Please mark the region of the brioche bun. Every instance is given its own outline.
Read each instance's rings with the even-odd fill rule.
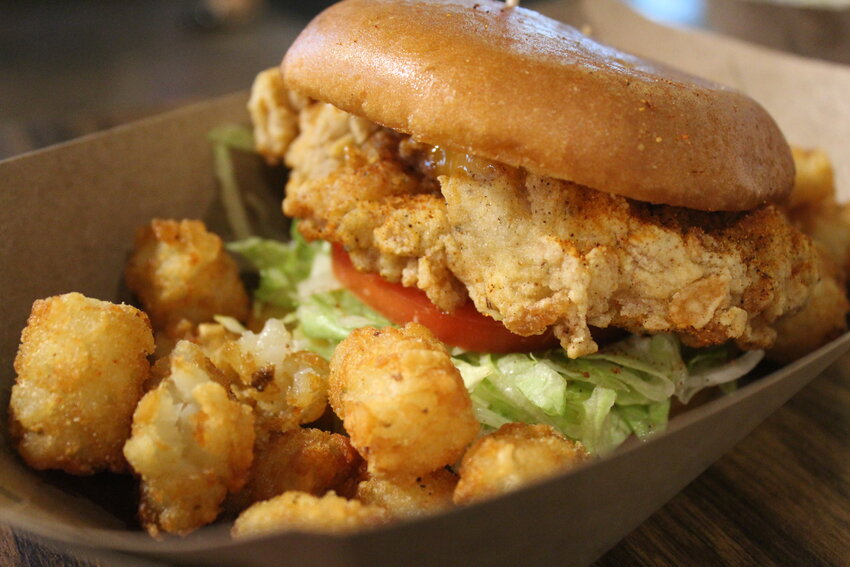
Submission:
[[[643,201],[706,210],[744,210],[788,196],[795,170],[788,145],[774,121],[758,103],[737,91],[598,44],[575,29],[523,8],[507,8],[504,3],[487,0],[346,0],[330,7],[310,23],[286,54],[281,68],[287,88],[434,145],[441,145],[603,191]]]

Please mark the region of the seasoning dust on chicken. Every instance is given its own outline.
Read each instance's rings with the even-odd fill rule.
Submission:
[[[14,365],[17,377],[11,393],[9,412],[10,436],[19,453],[30,466],[39,469],[60,469],[73,474],[89,474],[103,470],[121,472],[128,468],[121,450],[129,434],[133,412],[143,392],[142,385],[148,376],[149,366],[147,356],[155,349],[149,318],[136,308],[88,298],[76,292],[36,301],[21,337],[21,343]]]

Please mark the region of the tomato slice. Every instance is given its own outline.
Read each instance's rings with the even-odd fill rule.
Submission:
[[[498,353],[539,351],[555,346],[559,343],[550,329],[540,335],[525,337],[509,332],[502,323],[478,312],[470,301],[451,313],[443,312],[431,302],[423,291],[388,281],[376,274],[357,271],[348,255],[340,245],[334,244],[332,248],[332,263],[334,274],[341,283],[367,305],[397,324],[417,322],[429,328],[437,338],[446,344],[472,351]]]

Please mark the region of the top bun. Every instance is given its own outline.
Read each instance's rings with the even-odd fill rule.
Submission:
[[[325,10],[304,29],[282,61],[286,87],[427,143],[442,145],[553,177],[643,201],[706,210],[744,210],[788,196],[795,170],[788,145],[774,121],[758,103],[737,91],[598,44],[575,29],[524,8],[511,8],[491,0],[345,0]]]

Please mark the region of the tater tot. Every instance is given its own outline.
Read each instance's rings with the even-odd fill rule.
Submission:
[[[477,440],[464,455],[459,471],[460,479],[454,493],[455,504],[467,504],[499,495],[518,488],[523,485],[555,474],[589,459],[589,454],[581,444],[567,439],[550,426],[519,423],[504,424],[500,429]]]
[[[355,494],[356,499],[366,504],[379,506],[385,509],[395,518],[412,518],[434,514],[453,507],[453,493],[459,478],[448,469],[442,468],[426,475],[410,478],[387,478],[374,476],[360,483]]]
[[[239,516],[233,526],[232,535],[238,537],[275,531],[296,531],[320,533],[346,533],[381,525],[388,520],[386,511],[379,507],[366,505],[354,500],[348,500],[330,492],[320,498],[306,493],[292,491],[253,505]]]
[[[834,176],[832,165],[826,153],[821,150],[805,150],[792,147],[796,171],[795,184],[787,204],[787,213],[792,223],[826,250],[842,271],[838,280],[843,284],[847,272],[850,271],[850,207],[846,204],[839,204],[836,199]]]
[[[369,472],[381,476],[421,476],[457,461],[478,433],[480,427],[473,414],[470,397],[444,346],[423,326],[412,323],[401,329],[388,328],[380,330],[368,327],[356,330],[336,348],[330,363],[329,400],[333,409],[342,420],[354,446],[367,461]]]
[[[159,330],[154,333],[156,348],[154,354],[154,358],[158,360],[166,358],[180,340],[193,340],[197,333],[197,325],[186,319],[182,319],[176,322],[173,322],[169,328],[164,330]]]
[[[140,520],[152,536],[162,531],[185,534],[216,519],[227,493],[239,490],[247,479],[253,455],[254,435],[254,421],[250,407],[231,399],[219,380],[219,372],[195,345],[187,341],[180,341],[170,356],[169,373],[157,386],[142,398],[133,417],[132,435],[124,447],[124,454],[141,481]]]
[[[828,156],[822,149],[806,149],[793,147],[792,151],[795,167],[795,182],[789,198],[789,206],[793,208],[806,205],[812,205],[835,198],[834,174],[832,165]]]
[[[220,237],[208,231],[200,220],[157,220],[137,231],[133,252],[126,268],[125,277],[128,287],[138,298],[151,319],[155,329],[167,333],[185,319],[195,324],[212,320],[214,315],[228,315],[245,322],[249,314],[249,299],[239,276],[236,264],[224,249]]]
[[[767,357],[771,360],[783,363],[791,362],[815,350],[843,333],[847,327],[845,315],[848,310],[848,301],[843,275],[840,269],[827,254],[822,253],[820,271],[823,277],[813,286],[810,296],[802,308],[798,311],[780,318],[774,324],[777,331],[777,338],[772,348],[767,351]]]
[[[794,224],[802,231],[813,239],[823,250],[827,252],[834,263],[841,268],[840,278],[842,283],[850,269],[850,207],[846,204],[840,204],[827,201],[808,207],[803,207],[790,211],[789,216]]]
[[[10,408],[10,432],[13,443],[24,460],[35,469],[60,469],[73,474],[90,474],[99,470],[123,471],[127,467],[121,449],[129,436],[132,417],[150,368],[147,357],[155,347],[149,317],[133,307],[87,298],[77,292],[35,301],[14,363],[17,379],[11,393]]]
[[[249,404],[254,408],[259,427],[264,430],[282,431],[315,421],[324,414],[327,404],[327,388],[328,366],[326,361],[314,353],[305,351],[293,351],[291,337],[280,319],[269,319],[259,333],[246,331],[239,335],[230,334],[222,338],[218,337],[215,328],[209,325],[202,325],[199,340],[213,361],[226,375],[231,389],[239,400]]]
[[[338,491],[351,478],[358,474],[362,459],[345,436],[309,428],[298,428],[284,433],[272,434],[257,440],[254,459],[249,479],[243,489],[233,496],[227,505],[230,510],[242,510],[257,502],[269,499],[288,491],[298,491],[320,496],[331,490]]]

